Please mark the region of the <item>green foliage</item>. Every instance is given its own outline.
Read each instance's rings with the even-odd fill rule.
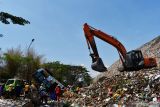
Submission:
[[[68,65],[63,64],[58,61],[54,61],[56,62],[51,62],[45,63],[44,62],[43,67],[46,68],[51,71],[52,75],[53,76],[63,84],[66,85],[71,84],[69,85],[80,86],[89,85],[92,79],[88,73],[88,72],[85,67],[80,66]]]
[[[32,78],[32,73],[36,71],[39,67],[40,68],[42,56],[38,55],[32,50],[33,51],[28,51],[26,55],[24,55],[20,48],[16,48],[18,49],[10,49],[2,56],[4,57],[0,59],[2,63],[3,61],[4,63],[3,68],[0,73],[0,78],[10,78],[17,77],[19,78],[31,80]]]
[[[11,76],[8,72],[2,71],[0,71],[0,78],[2,79],[6,79],[11,78]]]
[[[41,61],[43,56],[41,55],[37,55],[33,49],[29,50],[27,50],[27,52],[25,56],[27,56],[25,58],[25,62],[27,63],[25,63],[27,67],[27,69],[25,73],[25,76],[27,80],[31,80],[32,79],[32,75],[39,67],[40,69],[41,64]]]
[[[87,69],[85,67],[81,66],[69,65],[63,64],[58,61],[45,63],[41,64],[42,63],[41,61],[43,56],[39,55],[38,55],[33,51],[35,50],[27,50],[25,54],[24,55],[20,48],[14,49],[13,48],[8,50],[7,51],[0,59],[3,64],[2,68],[0,66],[0,78],[4,78],[2,79],[17,77],[23,79],[31,80],[32,79],[32,75],[35,71],[41,67],[48,69],[51,73],[53,77],[54,77],[59,81],[66,86],[70,84],[71,85],[80,87],[89,85],[92,79],[88,73]]]
[[[14,49],[8,50],[7,53],[4,54],[4,59],[6,63],[5,69],[6,67],[6,72],[8,72],[9,73],[11,77],[15,75],[16,74],[21,63],[21,61],[22,57],[21,59],[22,54],[20,50],[18,49],[15,50]]]
[[[10,19],[11,20],[13,24],[17,24],[22,25],[29,24],[31,23],[27,20],[22,18],[23,17],[18,17],[5,12],[0,12],[0,21],[5,24],[10,24],[9,20],[7,19]]]

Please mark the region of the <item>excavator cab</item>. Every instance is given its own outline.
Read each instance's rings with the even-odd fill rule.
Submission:
[[[129,71],[132,70],[136,70],[140,69],[144,67],[144,59],[141,51],[139,50],[133,50],[131,51],[126,54],[126,58],[124,64],[125,69],[126,71],[129,70]]]

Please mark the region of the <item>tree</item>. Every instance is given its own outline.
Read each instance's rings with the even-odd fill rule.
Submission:
[[[31,23],[27,20],[22,18],[23,17],[18,17],[5,12],[0,12],[0,21],[5,24],[10,24],[9,19],[10,19],[13,24],[17,24],[22,25],[29,24]]]
[[[8,51],[6,52],[1,60],[3,60],[4,64],[3,68],[0,73],[0,77],[3,78],[11,78],[15,77],[31,80],[32,78],[33,71],[34,73],[39,67],[40,69],[41,63],[42,55],[37,55],[34,51],[33,49],[32,51],[30,50],[25,56],[23,53],[20,48],[15,49],[11,48],[13,49],[6,50]]]
[[[39,55],[32,49],[28,50],[27,51],[25,57],[26,55],[25,59],[26,57],[25,64],[27,68],[27,71],[25,72],[25,76],[27,80],[31,80],[32,79],[32,75],[36,70],[40,68],[42,61],[41,63],[43,56],[41,55]]]
[[[88,73],[90,71],[87,71],[85,67],[72,65],[67,65],[63,64],[58,61],[54,61],[56,62],[51,62],[45,63],[44,62],[43,67],[46,68],[51,71],[53,77],[54,77],[63,84],[66,85],[70,84],[71,85],[77,86],[81,85],[79,86],[89,85],[92,79]]]
[[[31,23],[27,20],[21,17],[18,17],[5,12],[0,12],[0,21],[5,24],[10,24],[9,19],[13,24],[26,25],[24,24],[29,24]],[[0,34],[0,37],[4,36],[2,35],[4,34]]]
[[[13,77],[17,74],[18,70],[19,67],[21,63],[21,59],[22,53],[19,49],[13,50],[15,49],[11,49],[7,51],[8,52],[4,54],[5,63],[6,63],[5,67],[6,73],[7,71],[10,75],[10,77]]]

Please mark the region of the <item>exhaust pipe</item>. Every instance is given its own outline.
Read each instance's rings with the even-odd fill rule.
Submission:
[[[91,68],[96,71],[100,72],[104,72],[107,71],[107,68],[105,67],[103,62],[101,58],[99,58],[94,62],[92,63]]]

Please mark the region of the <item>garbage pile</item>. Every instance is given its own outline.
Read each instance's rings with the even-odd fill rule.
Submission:
[[[156,104],[154,103],[160,104],[160,70],[156,69],[152,69],[148,70],[144,70],[131,72],[125,72],[114,76],[110,78],[104,77],[100,78],[97,82],[91,85],[91,86],[81,90],[80,96],[73,97],[67,100],[70,101],[75,107],[75,103],[76,104],[80,106],[86,105],[85,106],[101,107],[104,106],[104,107],[115,104],[126,105],[130,106],[131,105],[142,102],[143,103],[152,104]]]
[[[157,37],[143,45],[139,48],[142,52],[145,58],[146,57],[152,57],[156,58],[157,63],[158,67],[157,68],[138,70],[140,71],[128,72],[119,72],[118,69],[121,65],[122,64],[120,60],[117,61],[109,67],[107,72],[103,73],[102,73],[95,78],[93,84],[92,84],[88,87],[81,89],[81,93],[78,95],[74,95],[71,97],[67,98],[66,102],[67,101],[72,105],[70,106],[76,107],[74,106],[80,107],[84,106],[84,105],[89,107],[105,107],[111,105],[117,104],[122,105],[126,105],[126,107],[139,107],[143,106],[148,107],[148,105],[152,105],[157,104],[157,105],[153,107],[159,107],[160,105],[160,36],[157,36]]]
[[[31,103],[30,105],[31,101],[28,99],[24,99],[26,100],[22,99],[24,100],[20,99],[19,100],[7,99],[0,99],[0,107],[29,107],[30,106],[31,107]]]

